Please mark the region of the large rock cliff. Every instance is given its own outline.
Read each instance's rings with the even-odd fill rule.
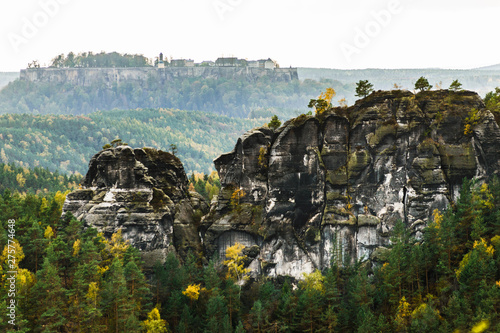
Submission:
[[[202,197],[188,191],[187,180],[181,161],[172,154],[151,148],[133,149],[126,145],[101,151],[92,158],[89,164],[89,169],[80,189],[68,194],[63,209],[63,214],[69,212],[89,226],[93,226],[107,237],[121,229],[123,238],[141,250],[146,266],[151,267],[158,261],[164,261],[168,251],[175,251],[183,258],[189,250],[201,256],[202,250],[198,229],[201,217],[208,212],[208,206]]]
[[[20,73],[20,79],[25,81],[34,82],[43,82],[62,83],[83,86],[89,86],[93,84],[101,84],[112,88],[114,84],[126,82],[134,83],[139,87],[144,87],[150,81],[162,84],[175,78],[192,78],[196,77],[210,79],[230,78],[254,80],[265,78],[272,82],[286,82],[298,80],[297,68],[279,68],[271,69],[247,67],[223,67],[216,66],[212,67],[168,67],[164,68],[150,67],[103,68],[38,68],[22,69]]]
[[[109,236],[120,228],[124,237],[141,250],[148,265],[163,259],[168,251],[174,251],[182,257],[190,250],[207,258],[223,257],[227,248],[237,242],[244,244],[253,275],[262,274],[273,277],[285,275],[301,278],[302,273],[324,268],[334,263],[365,258],[378,259],[379,249],[389,244],[389,233],[397,221],[401,219],[417,238],[435,209],[444,209],[457,198],[462,179],[476,177],[481,181],[500,171],[500,129],[478,95],[472,92],[452,92],[443,90],[413,94],[407,91],[376,92],[347,108],[334,108],[316,116],[302,115],[285,123],[281,128],[274,130],[265,127],[251,130],[239,139],[233,151],[214,160],[222,185],[220,195],[213,200],[209,211],[203,199],[187,191],[187,180],[181,162],[173,155],[153,149],[135,149],[125,146],[101,151],[92,158],[82,189],[68,195],[63,209]]]
[[[222,189],[209,214],[204,217],[201,228],[206,255],[224,254],[226,248],[237,242],[246,245],[253,260],[250,265],[254,273],[272,276],[289,275],[300,279],[302,272],[309,272],[329,266],[332,260],[371,258],[377,260],[377,249],[389,243],[389,232],[398,220],[402,220],[417,238],[421,235],[420,231],[431,216],[434,209],[444,209],[457,197],[462,179],[476,177],[483,180],[499,171],[500,143],[500,130],[491,113],[486,110],[480,97],[474,92],[452,92],[443,90],[413,94],[407,91],[376,92],[347,108],[335,108],[315,117],[303,115],[289,121],[276,131],[265,128],[254,129],[240,138],[232,152],[223,155],[214,161],[221,179]]]

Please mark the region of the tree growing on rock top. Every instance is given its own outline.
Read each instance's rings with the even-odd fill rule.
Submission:
[[[172,155],[176,156],[177,152],[178,152],[178,148],[176,144],[170,144],[170,148]]]
[[[356,85],[356,92],[355,96],[363,98],[367,96],[372,92],[373,92],[373,85],[367,80],[360,80]]]
[[[317,115],[322,113],[328,109],[332,107],[331,101],[336,94],[335,90],[332,88],[327,88],[325,92],[322,92],[318,98],[319,99],[311,99],[308,105],[309,108],[315,108],[316,112]]]
[[[122,145],[127,145],[129,144],[124,142],[120,139],[118,138],[113,140],[109,143],[104,145],[102,148],[103,149],[115,148]]]
[[[450,85],[449,89],[455,92],[458,91],[462,90],[462,84],[458,81],[460,80],[454,80]]]
[[[416,81],[415,85],[415,89],[418,90],[423,91],[427,91],[431,89],[432,87],[433,86],[429,84],[428,80],[424,77],[422,76]]]
[[[500,123],[500,89],[498,86],[495,90],[487,93],[484,99],[484,103],[486,104],[486,108],[492,112],[496,119],[497,123]]]
[[[278,129],[281,125],[281,121],[279,119],[277,115],[273,115],[270,122],[267,124],[269,128],[273,129],[274,130]]]

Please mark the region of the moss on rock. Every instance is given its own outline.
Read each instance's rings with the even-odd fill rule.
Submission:
[[[362,214],[358,215],[358,226],[376,226],[381,223],[380,219],[378,217],[371,215]]]
[[[366,150],[361,150],[351,153],[349,156],[348,163],[347,165],[349,178],[355,177],[359,175],[371,162],[371,158],[370,153]]]
[[[384,139],[386,137],[390,135],[396,136],[397,132],[397,124],[387,124],[377,127],[377,128],[374,133],[371,133],[367,135],[368,144],[372,147],[374,147],[381,143]]]
[[[336,170],[328,170],[326,173],[326,181],[329,183],[333,185],[340,186],[347,185],[348,181],[347,174],[347,168],[344,166]]]

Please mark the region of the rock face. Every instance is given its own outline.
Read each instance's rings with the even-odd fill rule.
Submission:
[[[477,93],[440,90],[415,94],[407,91],[376,92],[348,108],[335,108],[315,117],[303,115],[289,121],[276,131],[265,128],[254,129],[241,137],[232,152],[221,156],[214,161],[221,179],[222,189],[209,214],[203,218],[201,230],[206,256],[223,255],[227,247],[239,242],[248,247],[253,273],[270,276],[289,275],[300,279],[302,273],[330,266],[331,261],[340,262],[346,258],[376,258],[374,250],[389,243],[389,232],[399,219],[418,237],[434,209],[444,209],[455,200],[464,177],[483,180],[499,171],[500,143],[500,130],[491,113],[485,107]]]
[[[163,68],[151,67],[102,68],[50,68],[22,69],[20,73],[20,79],[25,81],[34,82],[44,82],[63,83],[84,86],[89,86],[93,84],[101,84],[111,87],[115,84],[126,82],[130,82],[142,87],[149,80],[162,84],[175,78],[181,77],[190,78],[197,77],[209,79],[232,78],[245,78],[251,80],[257,80],[261,78],[266,78],[273,82],[286,82],[298,80],[298,75],[297,68],[279,68],[271,69],[247,67],[223,67],[216,66],[212,67],[167,67]]]
[[[333,262],[340,264],[345,260],[368,258],[375,260],[389,242],[389,232],[397,221],[401,219],[417,238],[435,209],[444,209],[456,199],[463,179],[475,177],[482,181],[500,171],[500,129],[478,95],[472,92],[452,92],[443,90],[413,94],[406,91],[376,92],[347,108],[335,108],[316,116],[302,115],[287,122],[276,131],[266,128],[254,129],[241,137],[232,152],[223,155],[214,161],[222,183],[222,189],[210,208],[201,197],[188,191],[186,175],[179,159],[168,153],[149,148],[135,149],[125,146],[103,150],[93,157],[81,189],[68,194],[62,213],[70,212],[88,225],[92,225],[109,237],[120,228],[124,237],[141,250],[147,266],[163,260],[169,251],[174,251],[182,257],[190,250],[207,258],[223,257],[227,248],[237,242],[244,244],[252,274],[275,277],[285,275],[301,278],[303,273],[327,267]]]
[[[123,237],[142,252],[146,265],[150,267],[158,260],[163,261],[169,251],[176,251],[182,258],[190,250],[200,255],[202,250],[200,239],[197,231],[201,217],[208,212],[208,206],[202,197],[188,191],[187,180],[183,166],[178,158],[169,153],[150,148],[133,149],[125,145],[101,151],[92,158],[89,164],[89,170],[80,189],[68,194],[63,209],[63,214],[70,212],[87,225],[95,227],[109,237],[121,228]]]

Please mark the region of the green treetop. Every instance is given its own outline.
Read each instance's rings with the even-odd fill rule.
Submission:
[[[454,80],[451,84],[449,88],[449,89],[453,91],[458,91],[463,89],[461,87],[462,85],[458,80]]]
[[[281,122],[278,117],[277,115],[273,115],[272,119],[271,120],[268,124],[268,127],[274,130],[275,130],[281,126]]]
[[[424,77],[423,76],[419,78],[415,84],[415,89],[418,90],[423,91],[427,91],[431,89],[432,87],[433,86],[429,84],[428,80]]]
[[[367,96],[372,92],[373,92],[373,85],[367,80],[360,80],[356,85],[356,92],[355,96],[357,96],[363,98]]]

